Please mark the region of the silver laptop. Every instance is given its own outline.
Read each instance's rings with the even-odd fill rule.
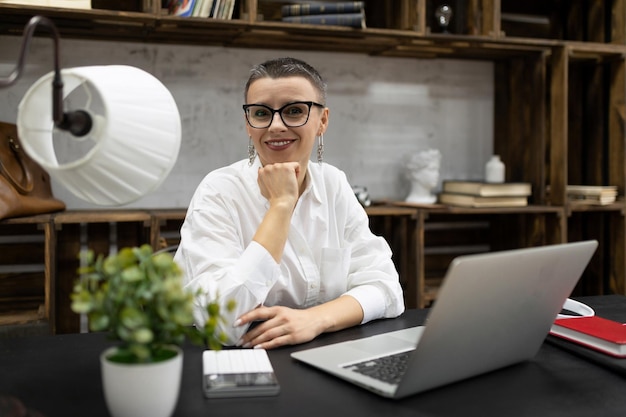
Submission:
[[[401,398],[533,358],[541,346],[554,320],[585,269],[598,244],[595,240],[464,256],[458,257],[451,263],[435,303],[429,314],[425,325],[291,353],[294,358],[386,397]],[[398,365],[384,365],[382,372],[377,365],[384,356],[383,363],[405,362],[406,371],[397,377],[389,369]]]

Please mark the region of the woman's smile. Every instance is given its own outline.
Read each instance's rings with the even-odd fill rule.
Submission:
[[[283,150],[287,148],[293,143],[297,140],[293,139],[272,139],[267,141],[266,140],[265,145],[272,150],[277,151]]]

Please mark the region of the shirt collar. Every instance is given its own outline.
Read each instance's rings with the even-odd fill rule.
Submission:
[[[322,200],[319,193],[321,188],[320,183],[322,180],[322,175],[323,165],[318,164],[309,162],[307,170],[307,183],[303,196],[309,192],[314,201],[315,201],[321,204]]]

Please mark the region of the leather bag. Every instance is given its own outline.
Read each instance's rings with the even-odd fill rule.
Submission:
[[[27,155],[22,148],[18,137],[16,125],[0,122],[0,219],[34,215],[54,212],[64,210],[66,206],[63,201],[53,198],[49,174],[38,164]]]

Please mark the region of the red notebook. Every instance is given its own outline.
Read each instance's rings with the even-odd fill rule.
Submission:
[[[555,320],[550,331],[550,334],[608,354],[617,357],[626,357],[626,325],[615,321],[610,320],[597,316],[590,316],[588,317],[578,317],[559,319]]]

